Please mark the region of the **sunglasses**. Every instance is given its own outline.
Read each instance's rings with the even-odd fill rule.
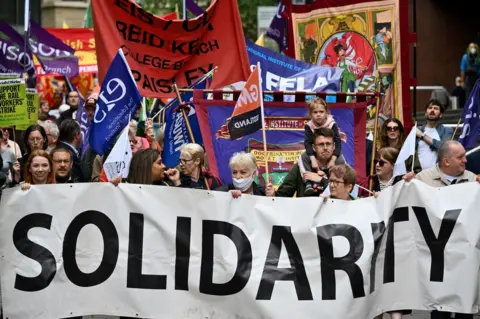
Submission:
[[[392,132],[400,131],[399,130],[399,126],[391,127],[387,126],[387,131]]]
[[[383,167],[386,163],[390,163],[386,161],[379,159],[381,160],[375,160],[375,165],[377,165],[377,164],[381,167]]]

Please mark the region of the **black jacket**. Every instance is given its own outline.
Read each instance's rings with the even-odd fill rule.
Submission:
[[[60,147],[65,149],[69,151],[71,155],[73,164],[72,167],[71,174],[73,178],[78,180],[80,182],[85,182],[85,179],[83,173],[80,159],[76,152],[69,145],[62,141],[60,141],[57,145],[57,147]]]
[[[253,195],[260,196],[266,196],[265,186],[259,185],[254,182],[253,185]],[[227,192],[231,190],[235,190],[236,189],[233,184],[226,184],[214,190],[218,191]]]

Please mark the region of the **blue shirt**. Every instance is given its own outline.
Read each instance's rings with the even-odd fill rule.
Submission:
[[[474,59],[467,54],[464,54],[461,61],[460,70],[463,72],[467,72],[468,69],[469,59],[471,64],[470,68],[475,68],[478,76],[479,75],[480,77],[480,58],[478,55],[475,59],[475,61],[473,61]]]

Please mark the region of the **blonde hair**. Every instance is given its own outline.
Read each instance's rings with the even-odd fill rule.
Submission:
[[[233,155],[230,159],[229,164],[230,169],[231,169],[236,165],[243,165],[250,169],[252,173],[257,170],[257,165],[255,157],[250,153],[243,152],[239,152],[234,154]]]
[[[309,113],[311,116],[311,114],[315,109],[316,107],[320,105],[324,107],[326,112],[329,113],[328,105],[324,99],[317,97],[308,102],[307,104],[308,104]]]
[[[188,154],[192,157],[192,160],[200,159],[200,164],[201,168],[204,164],[205,160],[205,152],[202,146],[198,144],[192,143],[187,143],[182,146],[180,150]]]

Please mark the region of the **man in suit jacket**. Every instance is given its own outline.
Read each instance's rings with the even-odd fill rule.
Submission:
[[[82,139],[81,133],[81,129],[79,123],[72,119],[66,119],[59,125],[59,142],[56,147],[62,147],[66,149],[71,153],[73,162],[72,169],[72,177],[76,178],[80,183],[85,181],[82,169],[81,167],[80,156],[78,149],[81,145]]]

